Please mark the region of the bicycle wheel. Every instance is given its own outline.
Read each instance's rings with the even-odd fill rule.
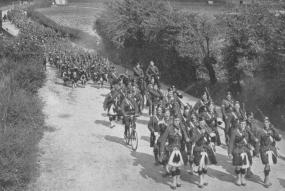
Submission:
[[[136,151],[138,146],[138,136],[136,130],[133,129],[132,131],[131,138],[131,145],[133,150]]]

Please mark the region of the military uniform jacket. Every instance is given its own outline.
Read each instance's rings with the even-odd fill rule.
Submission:
[[[169,100],[168,104],[170,108],[171,115],[174,116],[180,116],[182,115],[180,110],[180,106],[179,102],[175,99],[171,100]]]
[[[242,131],[240,131],[238,127],[236,130],[235,128],[231,135],[230,143],[229,148],[229,153],[232,153],[235,147],[236,148],[245,148],[247,151],[249,148],[249,144],[256,141],[254,140],[256,139],[253,134],[249,131],[247,130],[249,129],[245,129]]]
[[[135,77],[140,78],[144,78],[144,73],[142,69],[137,67],[134,67],[133,69],[134,75]]]
[[[231,100],[224,99],[222,102],[222,111],[223,115],[227,115],[225,114],[232,112],[234,104],[234,102],[235,101]]]
[[[154,75],[157,76],[159,75],[159,71],[157,67],[155,66],[153,66],[149,65],[146,71],[146,73],[149,78]]]
[[[198,101],[197,101],[193,108],[195,110],[193,111],[198,111],[199,113],[200,108],[204,106],[207,107],[208,107],[210,103],[209,100],[204,101],[201,99]]]
[[[161,91],[160,90],[156,90],[152,88],[150,89],[149,90],[149,94],[150,98],[153,103],[158,104],[159,100],[163,98],[163,95]]]
[[[260,138],[260,145],[261,149],[265,148],[269,149],[271,146],[271,148],[275,147],[276,143],[276,141],[280,141],[281,140],[281,136],[280,135],[272,125],[270,128],[266,130],[265,127],[261,133]]]
[[[125,98],[122,102],[121,107],[122,112],[123,116],[132,115],[138,114],[138,106],[134,99]]]
[[[175,147],[179,149],[181,148],[182,140],[182,130],[178,127],[174,126],[174,124],[169,125],[161,137],[161,151],[163,151],[165,150],[166,142],[168,142],[168,147],[170,151]]]
[[[148,123],[148,128],[150,131],[151,132],[161,132],[160,127],[161,129],[162,125],[165,125],[166,127],[166,124],[164,120],[163,116],[161,116],[155,115],[151,117],[149,122]]]

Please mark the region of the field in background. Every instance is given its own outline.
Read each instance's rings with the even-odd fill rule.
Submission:
[[[59,24],[64,26],[81,30],[87,34],[99,39],[96,32],[93,30],[94,22],[100,15],[105,8],[105,3],[109,1],[107,0],[69,0],[68,5],[62,6],[54,6],[47,8],[41,8],[36,10],[43,14]],[[213,6],[208,5],[205,3],[178,1],[173,2],[173,1],[165,2],[176,8],[181,9],[181,11],[185,11],[198,12],[202,14],[213,15],[220,13],[225,10],[225,5],[220,3]],[[90,41],[85,43],[89,43],[88,47],[90,47]]]
[[[60,7],[44,8],[38,9],[38,13],[39,12],[47,16],[54,21],[61,25],[70,27],[72,28],[79,29],[89,34],[94,35],[93,26],[94,21],[100,14],[102,10],[101,8],[92,7],[88,8],[79,7],[71,6],[58,6]]]

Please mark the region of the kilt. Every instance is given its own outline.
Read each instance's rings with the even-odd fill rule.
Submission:
[[[211,146],[206,145],[198,146],[196,145],[194,148],[193,153],[194,157],[194,161],[193,161],[196,166],[199,166],[200,164],[201,159],[202,157],[201,153],[205,151],[207,153],[209,161],[206,158],[206,164],[210,163],[213,164],[217,164],[216,156],[215,155],[213,151],[210,147]]]
[[[250,149],[245,146],[240,146],[242,147],[236,147],[233,149],[232,156],[233,154],[232,164],[235,166],[240,166],[244,165],[245,162],[241,155],[244,151],[246,153],[248,157],[249,165],[253,164],[252,163],[252,156],[250,152]]]
[[[267,159],[269,159],[267,153],[265,152],[269,151],[273,151],[273,155],[271,160],[272,160],[275,165],[277,162],[277,151],[275,147],[270,145],[271,146],[261,147],[260,150],[260,154],[261,160],[264,165],[269,164],[270,161]]]
[[[181,153],[179,149],[178,148],[174,148],[171,153],[168,161],[168,165],[171,167],[180,167],[184,165],[183,158]]]

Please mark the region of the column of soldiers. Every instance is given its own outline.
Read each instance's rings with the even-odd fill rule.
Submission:
[[[58,48],[53,48],[49,50],[46,54],[46,58],[44,60],[44,68],[46,68],[47,63],[56,67],[59,71],[60,76],[63,80],[65,85],[67,85],[69,81],[74,89],[80,85],[84,87],[86,85],[87,81],[92,80],[97,83],[102,87],[104,83],[108,81],[109,75],[107,75],[114,71],[114,66],[112,66],[108,60],[94,53],[89,52],[78,49],[72,49],[66,52],[66,49],[62,49],[57,47]]]
[[[133,69],[134,76],[129,75],[127,71],[125,73],[118,75],[114,67],[112,67],[109,61],[101,58],[96,55],[88,53],[78,54],[73,54],[69,52],[58,52],[49,52],[47,60],[58,68],[64,81],[67,75],[73,75],[73,69],[77,67],[79,71],[85,74],[86,82],[95,73],[110,83],[111,91],[106,98],[104,102],[104,109],[107,110],[111,128],[115,126],[114,121],[123,119],[125,127],[125,136],[130,123],[130,114],[139,116],[143,111],[145,100],[149,110],[150,119],[148,124],[148,128],[150,132],[150,145],[153,149],[155,164],[164,166],[165,172],[164,176],[171,176],[173,180],[172,188],[175,189],[181,186],[180,176],[182,166],[189,164],[190,168],[190,173],[197,173],[199,176],[199,187],[202,188],[208,185],[206,178],[208,165],[218,163],[215,156],[216,146],[222,145],[218,128],[223,127],[225,138],[225,142],[228,147],[228,154],[232,161],[237,178],[236,182],[237,186],[246,185],[246,176],[252,176],[251,168],[253,157],[260,157],[264,166],[264,186],[269,188],[271,184],[269,180],[270,166],[277,162],[277,157],[276,142],[282,138],[266,116],[264,119],[264,128],[258,128],[255,121],[252,113],[247,114],[243,106],[243,109],[239,102],[234,100],[230,92],[227,93],[226,98],[222,101],[221,112],[221,117],[207,90],[203,93],[201,97],[193,107],[189,104],[184,105],[182,101],[182,95],[176,90],[175,86],[171,86],[164,95],[162,91],[159,82],[159,71],[152,61],[147,69],[145,74],[139,62]],[[81,79],[75,74],[72,79],[75,83]]]
[[[208,184],[205,180],[208,164],[217,164],[215,156],[215,146],[221,145],[220,134],[219,136],[218,127],[222,127],[222,121],[209,95],[206,91],[198,102],[192,107],[188,105],[180,107],[176,96],[176,106],[165,106],[161,105],[156,108],[157,111],[155,115],[151,117],[148,126],[151,133],[151,147],[153,147],[154,156],[156,164],[164,164],[168,175],[170,171],[172,177],[174,178],[172,188],[181,187],[180,178],[180,167],[184,164],[189,163],[192,174],[194,165],[200,178],[199,187],[202,188]],[[226,144],[228,147],[228,154],[232,161],[237,178],[236,185],[241,186],[246,186],[246,177],[252,176],[251,166],[253,157],[260,157],[264,166],[264,186],[268,188],[272,185],[269,180],[270,166],[277,163],[277,158],[276,141],[281,141],[281,136],[270,122],[267,116],[264,119],[264,128],[258,127],[252,113],[247,114],[238,101],[234,101],[229,91],[222,104],[222,117],[225,122],[224,129]],[[173,94],[170,90],[171,99],[173,100]],[[163,122],[166,117],[168,123]],[[169,124],[169,114],[171,119]]]
[[[144,74],[141,64],[137,64],[133,69],[133,79],[128,73],[122,74],[123,77],[113,83],[111,90],[105,101],[104,106],[108,113],[111,123],[111,127],[115,127],[113,121],[120,116],[124,117],[125,113],[134,113],[141,114],[144,104],[144,99],[146,99],[150,119],[148,123],[148,128],[150,132],[150,145],[153,149],[155,165],[164,165],[165,172],[164,176],[171,176],[173,180],[172,188],[175,189],[181,186],[180,176],[181,166],[189,164],[190,168],[190,173],[197,173],[199,176],[199,187],[202,188],[208,185],[206,178],[208,165],[218,163],[215,156],[216,146],[221,146],[221,140],[218,128],[224,130],[225,144],[228,148],[228,154],[232,161],[237,178],[236,185],[241,186],[246,186],[246,176],[252,176],[251,166],[253,157],[260,157],[264,166],[264,186],[269,188],[271,184],[269,180],[270,166],[277,162],[277,158],[276,141],[280,140],[281,136],[270,122],[266,116],[264,119],[264,128],[258,128],[252,113],[246,113],[245,109],[240,105],[239,101],[234,100],[230,92],[227,93],[226,98],[222,101],[221,112],[219,112],[212,99],[207,89],[193,107],[189,104],[183,104],[182,100],[182,95],[176,90],[175,86],[171,86],[166,93],[162,92],[159,82],[159,71],[152,61]],[[124,122],[126,131],[128,125]]]

